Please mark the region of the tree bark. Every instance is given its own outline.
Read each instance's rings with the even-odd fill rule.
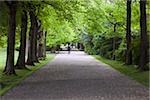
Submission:
[[[37,18],[34,14],[35,25],[34,32],[34,36],[33,40],[34,40],[33,44],[34,48],[33,46],[34,49],[33,54],[34,52],[34,56],[33,59],[34,57],[34,62],[39,63],[37,55],[37,41],[38,29],[38,25]]]
[[[35,12],[31,11],[29,12],[31,25],[29,35],[29,40],[28,44],[29,42],[28,47],[28,56],[26,64],[29,65],[35,66],[34,65],[34,57],[33,59],[34,55],[34,48],[33,50],[34,46],[34,33],[35,29],[34,31],[35,27],[35,21],[33,13]]]
[[[116,46],[116,39],[117,38],[113,37],[112,44],[113,51],[112,56],[112,60],[115,60],[116,58],[115,54]],[[116,28],[117,24],[114,24],[114,34],[116,32]]]
[[[8,35],[7,44],[7,54],[6,65],[4,71],[4,73],[8,75],[15,74],[17,73],[15,73],[14,64],[14,55],[15,41],[15,37],[16,23],[16,2],[12,1],[6,1],[7,5],[9,8],[9,21],[8,21],[9,23],[8,28],[8,32],[7,37]]]
[[[46,40],[47,32],[44,32],[44,41],[43,52],[43,56],[45,60],[46,57]]]
[[[38,48],[38,58],[42,59],[43,57],[43,45],[42,41],[43,37],[43,31],[41,31],[40,33],[39,31],[39,36],[38,43],[39,41]]]
[[[43,44],[41,43],[40,42],[39,47],[38,57],[41,59],[43,58]]]
[[[140,0],[140,28],[141,32],[140,47],[140,55],[139,66],[138,67],[142,70],[146,70],[148,67],[146,65],[148,62],[148,45],[149,47],[148,42],[148,36],[147,31],[146,16],[146,0]]]
[[[115,53],[116,45],[116,41],[115,36],[112,40],[113,44],[112,42],[113,46],[113,51],[112,56],[112,60],[115,60],[116,58]]]
[[[25,61],[26,47],[26,39],[27,25],[27,12],[24,10],[22,14],[21,22],[22,22],[21,26],[20,41],[20,46],[18,59],[15,67],[19,69],[26,69],[25,65]]]
[[[125,64],[129,65],[132,64],[132,56],[131,43],[131,0],[127,0],[127,18],[126,22],[127,20],[126,29],[126,46],[127,50],[126,51],[126,57]]]

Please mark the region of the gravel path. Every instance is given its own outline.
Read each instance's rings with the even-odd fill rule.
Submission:
[[[55,58],[55,59],[28,78],[25,80],[18,86],[11,90],[5,95],[0,99],[5,100],[149,100],[148,94],[149,90],[149,89],[130,79],[127,76],[123,75],[111,68],[107,65],[98,61],[91,56],[87,55],[83,52],[73,52],[70,54],[65,53],[67,52],[61,52],[61,54],[58,54]]]

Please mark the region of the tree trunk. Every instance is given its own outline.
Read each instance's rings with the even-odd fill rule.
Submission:
[[[6,1],[7,5],[9,8],[9,21],[8,21],[9,23],[8,28],[8,32],[7,37],[8,35],[7,46],[7,54],[6,65],[4,71],[4,73],[8,75],[15,74],[16,74],[14,68],[14,55],[15,41],[15,37],[16,23],[16,2],[10,1]]]
[[[44,36],[43,34],[44,38],[44,42],[43,51],[43,56],[45,60],[46,56],[46,40],[47,32],[44,32]]]
[[[126,57],[125,64],[129,65],[132,64],[132,56],[131,43],[131,0],[127,0],[127,18],[126,22],[127,20],[126,29],[126,46],[127,48],[126,53]]]
[[[36,56],[35,56],[35,42],[36,40],[35,40],[35,36],[36,36],[35,33],[36,30],[35,29],[36,29],[36,26],[34,25],[34,29],[32,34],[33,34],[32,40],[33,39],[32,46],[34,47],[32,48],[32,58],[33,58],[33,62],[36,62]],[[35,21],[35,19],[34,20]],[[34,24],[35,24],[35,23]]]
[[[25,61],[26,47],[26,39],[27,25],[27,12],[24,10],[22,14],[22,18],[21,19],[22,23],[21,26],[20,41],[20,46],[18,59],[15,67],[19,69],[23,69],[26,68],[25,65]]]
[[[33,50],[34,46],[34,33],[35,29],[34,31],[35,27],[35,22],[34,18],[33,11],[31,11],[29,12],[31,25],[29,35],[29,40],[28,44],[29,42],[28,47],[28,56],[26,64],[29,65],[30,65],[34,66],[34,57],[33,59],[34,55],[34,48]]]
[[[43,35],[43,31],[41,31],[40,33],[39,31],[39,36],[38,43],[39,41],[38,50],[38,56],[41,60],[43,57],[43,45],[42,41]]]
[[[33,17],[35,17],[35,21],[36,25],[35,26],[34,39],[34,62],[35,62],[39,63],[37,55],[37,37],[39,28],[38,30],[38,24],[36,16]]]
[[[113,46],[113,51],[112,56],[112,60],[115,60],[116,59],[115,52],[116,45],[116,41],[115,36],[112,40],[113,44],[112,42]]]
[[[112,56],[112,60],[115,60],[116,58],[115,54],[116,44],[116,39],[117,38],[113,37],[112,44],[113,51]],[[116,32],[116,28],[117,24],[114,24],[114,34]]]
[[[140,0],[140,27],[141,33],[140,48],[140,56],[139,67],[141,70],[145,70],[149,67],[145,65],[148,63],[148,36],[147,31],[146,16],[146,0],[144,1],[145,0]]]
[[[35,33],[35,44],[34,49],[35,47],[34,51],[35,49],[34,56],[34,62],[39,63],[37,53],[37,33]]]
[[[38,56],[41,60],[43,57],[43,44],[41,42],[39,45],[39,51]]]

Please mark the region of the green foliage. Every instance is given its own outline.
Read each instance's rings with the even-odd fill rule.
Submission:
[[[7,21],[8,17],[7,14],[8,16],[8,10],[4,2],[1,2],[0,5],[0,19],[4,19],[0,21],[0,48],[5,47],[6,47],[6,42],[7,38],[6,35],[8,23]]]
[[[40,13],[39,11],[38,16],[42,23],[42,29],[46,30],[48,34],[47,37],[47,45],[51,47],[62,44],[63,43],[71,42],[75,40],[76,40],[78,35],[76,33],[78,22],[77,17],[79,17],[74,14],[77,13],[75,14],[79,13],[77,11],[79,7],[79,1],[62,1],[56,0],[58,1],[45,1],[44,4],[49,4],[42,8],[44,9],[40,9]]]
[[[21,15],[24,10],[28,11],[33,11],[37,18],[41,23],[40,31],[47,31],[47,46],[49,49],[53,47],[55,48],[59,45],[63,44],[70,42],[78,42],[84,44],[85,50],[88,54],[100,55],[106,58],[111,59],[113,54],[115,54],[117,60],[121,61],[125,61],[126,49],[126,8],[126,0],[48,0],[50,1],[44,0],[39,0],[37,1],[18,1],[17,5],[16,22],[16,31],[15,46],[19,48],[20,35]],[[132,41],[133,63],[137,65],[139,62],[139,57],[140,51],[139,53],[140,37],[140,26],[139,22],[140,18],[139,5],[139,0],[134,0],[136,1],[132,1],[131,24]],[[116,69],[132,77],[148,87],[148,72],[142,72],[144,73],[138,72],[131,64],[130,68],[117,61],[113,61],[104,59],[98,56],[95,57],[109,64]],[[18,76],[8,77],[10,76],[3,76],[1,73],[5,63],[5,59],[0,59],[0,82],[5,83],[7,88],[4,88],[1,92],[0,90],[0,94],[4,94],[3,93],[17,84],[23,79],[46,63],[47,61],[38,65],[39,66],[31,69],[33,71],[21,70],[23,71],[17,70]],[[4,1],[0,1],[0,6],[0,48],[7,48],[7,35],[9,11],[8,7]],[[0,58],[6,58],[6,49],[4,49],[0,53]],[[150,15],[149,8],[150,3],[148,1],[147,6],[147,15]],[[29,33],[30,27],[30,18],[28,18],[28,26],[27,33]],[[113,39],[115,39],[115,49],[113,52]],[[150,24],[149,18],[146,24],[149,28]],[[19,53],[15,52],[15,56],[17,57]],[[7,81],[10,80],[12,84]],[[150,30],[148,27],[148,33]]]
[[[116,56],[117,60],[121,61],[125,61],[126,50],[126,46],[125,39],[123,39],[120,44],[117,50],[116,51]]]
[[[92,51],[92,54],[100,54],[108,58],[111,58],[112,52],[112,38],[123,38],[125,35],[125,31],[124,27],[125,23],[124,17],[125,19],[125,3],[120,1],[121,2],[108,3],[105,1],[101,1],[93,0],[95,1],[91,1],[91,3],[87,4],[87,14],[85,15],[86,17],[86,23],[85,21],[86,26],[84,26],[84,31],[92,37],[92,40],[87,43],[86,42],[85,48],[87,52],[91,54]],[[114,32],[114,26],[116,23],[116,32]],[[87,42],[84,36],[83,41]],[[123,13],[121,16],[118,12]],[[115,44],[118,46],[120,44]],[[119,47],[115,48],[117,49]],[[91,45],[92,43],[92,47]]]
[[[126,46],[126,40],[125,42],[126,36],[126,1],[122,0],[66,0],[55,0],[45,1],[38,0],[40,1],[18,1],[16,19],[17,24],[16,31],[16,41],[15,46],[18,47],[19,45],[21,17],[21,13],[25,10],[29,12],[29,11],[33,11],[40,22],[41,26],[40,31],[47,31],[47,46],[50,48],[55,47],[61,44],[71,42],[76,42],[83,43],[86,52],[90,54],[97,54],[107,58],[111,59],[113,54],[115,54],[117,60],[123,61],[125,60]],[[132,36],[132,40],[133,62],[134,64],[138,64],[139,58],[139,47],[140,27],[139,22],[140,18],[139,13],[139,2],[135,0],[136,1],[132,1],[132,13],[131,11],[132,18],[131,23],[132,21],[131,30]],[[0,21],[0,48],[5,48],[6,46],[7,38],[8,16],[9,11],[7,6],[6,6],[5,2],[0,2],[0,19],[4,19]],[[28,34],[30,29],[30,18],[28,18]],[[115,49],[113,52],[113,39],[115,39]],[[147,10],[148,8],[149,2],[147,5]],[[150,24],[148,20],[148,27]],[[147,12],[149,14],[148,9]],[[149,33],[149,28],[148,31]]]
[[[112,58],[112,54],[115,54],[116,60],[125,61],[126,49],[126,1],[120,0],[113,0],[112,2],[100,0],[92,0],[94,1],[89,1],[89,3],[85,3],[84,7],[86,8],[86,12],[84,15],[85,17],[83,21],[84,21],[84,23],[80,33],[80,34],[84,35],[79,39],[81,40],[85,47],[85,51],[90,54],[98,54],[102,56],[110,59]],[[131,22],[132,43],[133,59],[133,64],[138,64],[139,60],[139,54],[140,54],[139,50],[140,32],[140,24],[139,20],[140,16],[139,9],[139,2],[137,1],[133,1],[131,5],[132,6],[132,10],[131,15],[132,15]],[[113,51],[113,38],[115,38],[115,51]]]
[[[22,11],[25,10],[29,11],[33,10],[36,15],[41,22],[42,26],[40,30],[43,31],[47,31],[47,46],[52,47],[54,47],[63,43],[72,42],[81,42],[83,43],[85,47],[85,51],[89,53],[90,54],[98,54],[108,58],[111,58],[113,52],[112,49],[112,39],[116,37],[115,52],[114,50],[117,60],[125,61],[125,57],[126,43],[125,39],[126,31],[125,32],[126,26],[126,1],[122,0],[114,0],[110,2],[109,0],[73,0],[51,0],[49,1],[22,1],[18,2],[17,11],[17,15],[16,42],[16,47],[20,46],[19,45],[20,23],[20,19]],[[131,28],[133,44],[132,50],[134,55],[133,59],[135,64],[137,64],[139,55],[139,45],[138,43],[140,30],[139,25],[139,2],[137,1],[133,1],[132,4],[132,23]],[[0,5],[0,19],[5,19],[1,21],[0,22],[0,47],[6,47],[7,35],[6,37],[7,30],[8,8],[4,2],[3,1]],[[29,32],[30,23],[28,23],[28,30]],[[147,3],[147,9],[148,7],[149,3],[148,5]]]

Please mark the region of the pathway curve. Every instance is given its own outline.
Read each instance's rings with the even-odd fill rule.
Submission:
[[[111,68],[107,65],[98,61],[91,56],[87,55],[83,52],[71,52],[71,54],[67,54],[66,52],[62,52],[55,57],[55,59],[35,73],[22,82],[20,85],[11,90],[5,95],[0,99],[5,100],[148,100],[148,88],[145,87],[123,75]]]

